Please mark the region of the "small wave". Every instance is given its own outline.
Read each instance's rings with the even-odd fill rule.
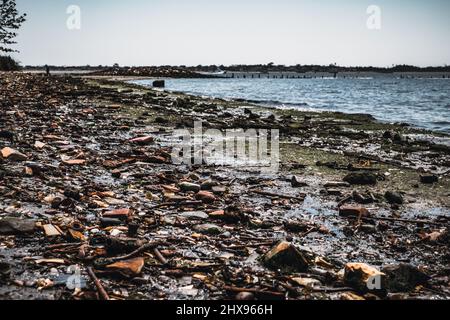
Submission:
[[[196,96],[218,98],[230,101],[263,105],[267,107],[283,109],[295,109],[305,111],[330,111],[334,112],[371,114],[378,120],[391,123],[400,121],[420,128],[448,133],[450,129],[450,112],[450,106],[448,102],[449,90],[449,82],[431,82],[427,79],[418,79],[414,81],[389,78],[373,78],[369,81],[356,82],[364,76],[356,79],[329,79],[335,81],[322,81],[326,79],[305,79],[301,81],[286,79],[256,81],[251,79],[226,79],[202,80],[174,79],[168,81],[166,91],[183,92],[187,94]],[[349,81],[355,85],[349,87]],[[376,91],[371,85],[375,83]],[[145,85],[141,80],[138,84]]]
[[[303,102],[285,102],[277,100],[266,100],[260,99],[262,100],[252,99],[247,99],[237,98],[232,100],[235,100],[233,101],[258,104],[262,104],[270,106],[275,106],[282,105],[294,107],[306,107],[310,106],[307,103]]]
[[[439,125],[450,125],[450,121],[434,121],[436,122],[432,122],[432,124]]]

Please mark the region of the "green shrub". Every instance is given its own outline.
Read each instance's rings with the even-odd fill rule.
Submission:
[[[0,56],[0,71],[16,71],[20,70],[20,66],[18,62],[17,62],[9,56]]]

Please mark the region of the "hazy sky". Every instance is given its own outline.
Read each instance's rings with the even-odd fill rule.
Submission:
[[[324,64],[389,66],[393,64],[436,65],[450,64],[450,1],[444,0],[219,0],[17,0],[19,9],[28,14],[28,20],[24,25],[17,40],[20,53],[14,55],[24,64],[93,65],[118,63],[122,65],[147,65],[248,64],[273,62],[277,64]],[[66,12],[68,5],[78,5],[81,10],[81,30],[68,30],[66,23],[69,16]],[[381,9],[381,30],[369,30],[366,23],[369,16],[366,11],[369,5],[378,5]]]

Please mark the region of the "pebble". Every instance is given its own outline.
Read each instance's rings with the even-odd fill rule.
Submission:
[[[419,177],[421,178],[420,179],[421,183],[426,184],[433,184],[438,182],[439,180],[438,176],[434,175],[423,175]]]
[[[366,208],[357,206],[343,206],[339,208],[339,215],[343,217],[359,217],[359,216],[363,217],[367,217],[369,216],[369,212]]]
[[[182,191],[187,192],[194,192],[196,193],[200,191],[201,190],[201,186],[197,184],[187,182],[183,182],[179,184],[179,187]]]
[[[196,194],[196,199],[201,200],[203,203],[210,204],[216,201],[216,198],[213,193],[206,191],[201,191]]]
[[[205,220],[209,218],[209,215],[204,212],[200,211],[194,211],[190,212],[185,212],[179,215],[182,217],[189,218],[187,219],[192,219]]]
[[[344,177],[343,181],[347,182],[352,185],[376,185],[377,183],[377,176],[372,173],[368,172],[354,172],[356,173],[351,173]]]
[[[309,266],[309,262],[297,248],[293,244],[286,241],[282,241],[269,251],[263,258],[263,263],[268,267],[274,270],[281,270],[287,272],[303,272],[307,270]]]
[[[204,234],[213,235],[221,234],[223,231],[223,230],[220,226],[213,224],[200,224],[202,225],[198,225],[194,226],[194,230],[197,232]]]
[[[397,192],[388,191],[385,193],[385,197],[387,201],[391,204],[395,204],[402,205],[404,202],[403,196],[401,194]]]
[[[6,147],[1,150],[2,157],[11,161],[25,161],[29,158],[27,156],[22,153],[21,153],[18,151],[9,147]]]
[[[27,220],[18,218],[8,217],[0,220],[0,235],[12,235],[29,234],[34,232],[36,227],[36,222],[33,220]]]
[[[356,289],[361,292],[366,292],[376,290],[382,290],[385,276],[385,274],[381,272],[377,269],[364,263],[347,263],[344,270],[344,282],[348,285]],[[376,278],[379,277],[379,283],[381,284],[379,288],[375,288],[370,285],[376,284]]]

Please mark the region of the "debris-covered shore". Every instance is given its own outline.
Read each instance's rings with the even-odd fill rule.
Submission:
[[[352,299],[449,299],[450,149],[447,136],[413,129],[403,124],[381,124],[369,116],[270,109],[244,102],[202,98],[145,88],[105,78],[17,74],[0,74],[0,299]],[[279,129],[281,160],[279,173],[259,174],[250,168],[204,165],[190,167],[172,164],[170,145],[173,129],[191,127],[200,119],[205,129],[258,128]]]

